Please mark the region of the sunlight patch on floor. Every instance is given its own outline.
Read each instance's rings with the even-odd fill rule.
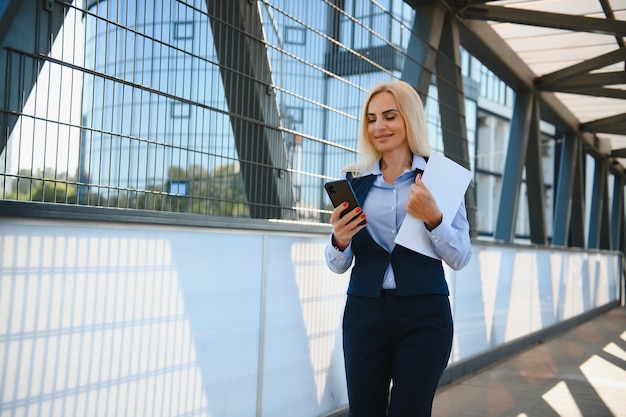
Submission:
[[[606,406],[615,416],[621,416],[626,415],[626,396],[624,396],[624,384],[626,380],[626,371],[618,366],[598,356],[594,355],[580,366],[581,370],[595,390]]]
[[[626,351],[613,342],[612,342],[605,346],[603,350],[608,353],[624,361],[626,361]]]
[[[554,410],[560,417],[583,417],[583,416],[574,399],[567,385],[564,381],[558,383],[551,389],[541,396]]]

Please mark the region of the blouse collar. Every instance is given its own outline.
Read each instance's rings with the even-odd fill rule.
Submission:
[[[424,157],[413,154],[413,160],[412,162],[411,171],[418,169],[424,171],[426,167],[426,161]],[[362,176],[371,175],[382,175],[380,168],[380,159],[371,167],[363,172]],[[409,170],[405,170],[406,173]]]

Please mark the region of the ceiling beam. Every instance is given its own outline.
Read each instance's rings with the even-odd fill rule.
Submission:
[[[622,99],[626,100],[626,90],[613,88],[571,88],[558,86],[554,86],[546,89],[541,89],[544,91],[549,91],[583,95],[596,97],[613,98],[618,99]]]
[[[599,18],[564,14],[521,9],[517,8],[499,6],[479,5],[472,5],[465,8],[461,11],[461,15],[465,18],[505,22],[559,29],[593,33],[617,36],[626,36],[626,21],[614,20],[603,18]]]
[[[579,75],[585,74],[591,71],[608,66],[626,59],[626,47],[623,47],[605,54],[586,60],[582,62],[539,77],[535,81],[535,86],[544,86],[558,83],[566,79]]]
[[[626,148],[622,148],[620,149],[613,149],[610,155],[611,157],[618,158],[626,158]]]
[[[614,72],[596,73],[591,74],[587,73],[556,82],[556,83],[545,85],[538,85],[543,91],[559,91],[560,88],[588,88],[601,87],[609,85],[626,84],[626,71],[612,71]]]
[[[626,113],[620,114],[601,119],[598,119],[590,122],[584,123],[580,125],[580,130],[588,132],[612,134],[626,135]]]
[[[605,15],[608,19],[615,20],[615,15],[613,10],[610,4],[609,5],[609,0],[599,0],[600,3]],[[620,48],[626,46],[622,37],[616,36],[616,41]]]
[[[483,4],[491,2],[498,1],[499,0],[455,0],[454,2],[457,7],[464,7],[470,5]]]

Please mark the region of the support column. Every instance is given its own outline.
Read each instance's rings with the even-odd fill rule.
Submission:
[[[610,218],[609,196],[608,189],[608,160],[603,158],[603,164],[605,167],[605,184],[602,197],[603,201],[601,213],[600,230],[599,242],[598,243],[598,248],[602,250],[610,250],[612,245],[611,241]]]
[[[288,163],[283,134],[279,129],[280,125],[279,107],[273,90],[271,68],[266,46],[263,42],[263,28],[257,1],[243,0],[207,0],[207,8],[217,55],[236,148],[239,159],[251,216],[255,218],[271,218],[296,219],[295,202],[292,184],[288,171]]]
[[[4,151],[8,140],[8,136],[13,129],[24,104],[23,98],[29,96],[43,65],[31,56],[48,55],[55,39],[64,21],[67,7],[53,1],[29,0],[6,0],[0,7],[0,101],[0,147],[0,154]],[[72,4],[70,0],[65,3]]]
[[[589,229],[588,248],[610,250],[612,245],[611,240],[609,205],[608,188],[608,160],[605,158],[596,158],[595,164],[589,223]]]
[[[611,213],[611,226],[610,228],[612,233],[611,238],[611,249],[616,251],[620,250],[619,244],[622,238],[624,225],[623,221],[624,213],[624,174],[619,172],[614,174],[613,195]]]
[[[569,247],[585,248],[586,240],[585,233],[586,229],[585,210],[585,188],[584,183],[585,161],[582,148],[582,143],[578,137],[580,144],[576,157],[576,162],[574,174],[574,183],[572,197],[572,208],[569,233]]]
[[[590,204],[589,232],[587,248],[596,249],[600,248],[603,212],[605,207],[605,191],[607,180],[607,167],[604,159],[599,158],[595,160],[592,196]]]
[[[520,188],[524,163],[527,151],[531,117],[531,112],[533,105],[533,94],[527,91],[517,91],[510,129],[508,146],[502,182],[502,186],[494,238],[511,243],[514,239]]]
[[[436,71],[439,102],[442,126],[446,126],[442,130],[445,155],[466,168],[470,168],[469,154],[465,115],[463,81],[461,70],[460,45],[458,27],[440,3],[414,5],[415,16],[401,78],[415,87],[425,103],[433,75]],[[468,188],[465,199],[471,236],[476,236],[475,219],[476,212],[473,181]]]
[[[459,33],[456,21],[448,17],[444,21],[439,46],[439,52],[436,62],[436,69],[440,116],[441,120],[443,142],[445,155],[467,169],[471,169],[467,135],[467,128],[465,114],[465,99],[461,66],[461,59]],[[477,236],[475,217],[476,213],[474,185],[472,180],[465,195],[465,200],[470,226],[471,236]]]
[[[401,79],[414,86],[424,101],[428,93],[434,71],[437,58],[437,50],[439,46],[445,15],[445,10],[441,4],[436,3],[419,5],[415,7],[415,16],[402,72]]]
[[[558,178],[555,185],[556,191],[556,195],[554,213],[552,244],[559,246],[567,246],[570,233],[570,225],[574,216],[572,211],[577,211],[582,212],[582,200],[575,200],[575,195],[582,197],[580,182],[581,182],[580,167],[581,160],[580,153],[581,142],[578,138],[572,135],[565,135],[563,140],[559,166]],[[580,209],[574,209],[573,206],[574,201],[580,201],[577,205]],[[584,247],[584,228],[582,232]],[[574,192],[576,188],[579,192]],[[574,186],[577,182],[578,186]]]
[[[540,245],[547,245],[545,214],[545,187],[543,175],[543,167],[542,160],[540,122],[539,101],[537,96],[533,96],[531,119],[525,168],[526,176],[528,206],[530,226],[530,237],[532,243]]]

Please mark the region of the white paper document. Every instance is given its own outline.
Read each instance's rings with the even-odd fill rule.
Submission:
[[[422,176],[422,180],[435,199],[443,215],[443,222],[448,224],[452,222],[463,200],[472,175],[470,171],[440,153],[433,152],[429,158],[426,167]],[[434,250],[423,221],[407,214],[394,242],[412,250],[436,259],[442,259]]]

